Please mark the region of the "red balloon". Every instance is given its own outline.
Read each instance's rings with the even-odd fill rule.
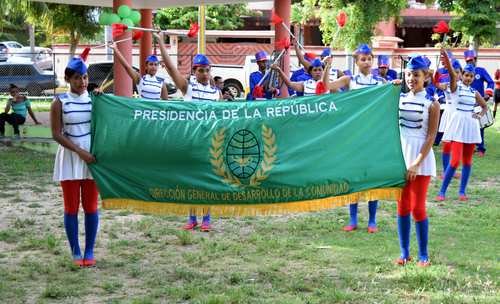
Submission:
[[[337,23],[339,26],[339,27],[343,28],[345,25],[347,21],[347,16],[345,12],[344,11],[340,11],[336,17]]]
[[[112,23],[112,35],[113,39],[120,36],[128,29],[127,25],[122,24],[118,24],[114,23],[113,25]]]
[[[287,49],[289,48],[291,43],[289,38],[286,38],[282,39],[276,40],[275,44],[278,49]]]
[[[143,35],[143,31],[137,30],[133,30],[132,39],[135,41],[140,40]]]
[[[272,25],[276,25],[282,23],[283,21],[283,19],[278,15],[274,12],[274,11],[273,9],[271,19],[271,23]]]
[[[438,22],[433,28],[434,33],[445,34],[449,32],[450,30],[446,22],[442,20]]]
[[[187,35],[189,38],[193,38],[197,36],[199,29],[199,25],[196,23],[192,23],[188,32]]]
[[[325,83],[323,81],[319,81],[316,86],[315,90],[315,94],[318,95],[319,95],[323,94],[327,92],[327,89]]]

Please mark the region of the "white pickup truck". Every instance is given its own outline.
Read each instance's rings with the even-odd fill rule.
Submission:
[[[224,82],[224,86],[229,88],[234,96],[241,98],[245,97],[249,90],[249,77],[251,73],[258,70],[257,64],[254,56],[246,56],[244,65],[212,64],[211,67],[211,76],[214,77],[219,76],[223,78]],[[290,67],[291,71],[298,69],[297,58],[294,56],[290,58]]]

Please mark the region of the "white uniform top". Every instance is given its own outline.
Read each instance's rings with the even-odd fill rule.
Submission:
[[[162,78],[156,76],[152,76],[148,74],[144,74],[146,75],[142,76],[137,87],[138,92],[141,98],[152,100],[161,100],[161,92],[164,85],[165,80]]]
[[[443,135],[443,140],[448,141],[453,141],[470,144],[480,143],[481,141],[479,120],[473,117],[474,112],[474,108],[476,104],[476,90],[470,86],[466,86],[462,83],[459,83],[455,92],[451,93],[452,99],[452,103],[450,106],[454,108],[453,112],[450,116]]]
[[[449,87],[444,93],[445,97],[445,103],[440,105],[441,109],[443,109],[443,113],[441,116],[438,132],[444,132],[447,125],[450,119],[451,115],[455,109],[455,108],[452,103],[451,92]]]
[[[316,88],[318,82],[320,82],[313,79],[310,79],[303,82],[304,89],[303,94],[304,92],[304,96],[309,96],[316,95]]]
[[[335,68],[331,67],[329,71],[329,81],[331,82],[339,78],[339,70]]]
[[[209,83],[206,85],[199,83],[197,80],[190,77],[186,94],[184,96],[184,101],[216,101],[220,99],[220,91],[217,87],[213,86]]]
[[[399,105],[400,135],[404,159],[407,168],[409,168],[420,152],[425,142],[428,130],[429,118],[429,108],[433,102],[433,98],[427,95],[426,91],[424,90],[415,94],[411,92],[406,93],[401,93]],[[436,165],[433,150],[431,149],[421,164],[416,175],[431,176],[436,176]]]
[[[349,89],[352,90],[370,87],[384,84],[384,79],[378,76],[375,76],[370,73],[370,74],[366,76],[360,73],[352,77],[349,85]]]
[[[91,116],[92,104],[88,92],[78,95],[69,92],[57,96],[62,105],[62,121],[63,125],[62,130],[65,136],[76,145],[86,151],[90,151],[91,137]],[[53,177],[54,181],[92,179],[91,174],[85,162],[74,152],[60,145],[56,153]]]

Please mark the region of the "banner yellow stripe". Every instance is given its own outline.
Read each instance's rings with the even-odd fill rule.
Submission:
[[[103,209],[123,209],[138,212],[161,215],[178,215],[182,216],[186,215],[191,211],[198,215],[202,215],[210,207],[210,213],[214,216],[251,216],[311,212],[335,208],[358,202],[366,202],[372,200],[397,200],[401,198],[402,188],[379,188],[343,195],[311,200],[281,203],[259,204],[213,204],[209,205],[165,202],[152,202],[130,199],[103,199]]]

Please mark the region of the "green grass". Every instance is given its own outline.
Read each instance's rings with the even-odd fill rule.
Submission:
[[[500,252],[499,213],[500,189],[500,134],[495,127],[487,129],[488,152],[485,158],[475,158],[469,191],[470,201],[462,202],[457,201],[458,180],[454,180],[448,192],[449,200],[437,203],[434,199],[441,182],[435,179],[431,184],[427,204],[430,217],[430,238],[429,249],[432,266],[424,270],[412,264],[402,268],[394,265],[393,261],[399,254],[396,225],[396,206],[394,202],[381,202],[378,219],[380,233],[366,234],[367,207],[360,206],[360,230],[349,234],[340,230],[348,218],[348,208],[339,208],[326,212],[275,217],[255,217],[214,219],[214,231],[209,233],[179,231],[186,218],[141,215],[123,211],[102,211],[96,251],[99,266],[94,269],[80,269],[72,265],[62,221],[63,206],[59,186],[50,181],[54,156],[16,148],[0,148],[0,302],[13,303],[35,302],[40,303],[80,303],[86,301],[100,303],[499,303]],[[411,253],[417,255],[415,235],[412,227]],[[80,242],[83,250],[83,214],[80,212]],[[439,152],[437,162],[440,169]]]

